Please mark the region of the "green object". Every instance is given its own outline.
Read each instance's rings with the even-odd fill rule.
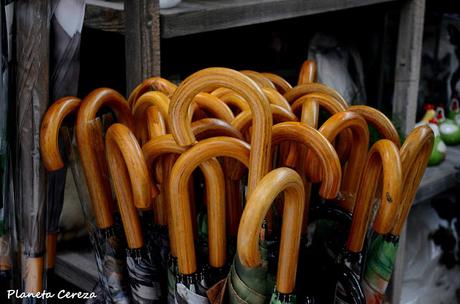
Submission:
[[[458,99],[454,97],[451,101],[451,103],[449,107],[449,110],[447,114],[447,118],[452,120],[456,122],[459,126],[460,124],[460,107]]]
[[[438,121],[439,129],[441,136],[442,140],[444,141],[446,145],[456,145],[460,143],[460,127],[454,120],[450,119],[446,119],[443,108],[438,107],[436,112]]]
[[[371,242],[369,249],[366,267],[364,272],[363,281],[363,288],[366,298],[367,304],[376,303],[380,303],[383,298],[394,268],[395,261],[398,248],[399,238],[392,235],[375,235]]]
[[[277,291],[276,292],[276,288],[272,295],[270,302],[270,304],[293,304],[297,303],[296,296],[295,294],[282,294]]]
[[[437,123],[432,122],[428,123],[423,121],[418,123],[417,123],[415,127],[417,127],[424,124],[428,124],[431,128],[434,134],[434,141],[432,151],[430,157],[429,156],[428,166],[435,166],[440,164],[445,159],[447,151],[447,148],[441,136],[439,128],[437,124]]]

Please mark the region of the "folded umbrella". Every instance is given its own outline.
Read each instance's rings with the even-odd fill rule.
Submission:
[[[393,227],[395,217],[401,196],[401,187],[402,177],[401,162],[397,146],[389,140],[383,139],[376,142],[372,147],[369,153],[363,175],[361,179],[355,206],[353,210],[352,221],[345,249],[340,257],[336,274],[337,276],[337,282],[335,296],[335,301],[340,301],[344,303],[366,303],[360,284],[362,269],[362,258],[361,254],[369,225],[373,205],[372,203],[378,187],[380,183],[380,177],[382,174],[382,186],[380,206],[378,210],[377,216],[380,220],[374,223],[374,231],[381,235],[387,234]]]
[[[169,81],[163,78],[159,77],[152,77],[146,79],[134,89],[131,93],[128,98],[128,103],[131,108],[137,99],[145,93],[151,91],[158,91],[164,94],[169,97],[173,94],[177,87],[176,85]]]
[[[285,80],[285,79],[278,75],[272,73],[264,72],[263,71],[262,75],[269,80],[274,84],[277,90],[280,94],[283,94],[292,88],[291,84]]]
[[[420,182],[423,176],[432,148],[434,137],[432,130],[427,126],[420,126],[412,131],[408,136],[400,150],[401,160],[403,175],[402,185],[403,191],[395,224],[389,233],[385,235],[375,235],[369,247],[362,283],[361,283],[366,299],[366,303],[372,304],[377,303],[382,303],[384,298],[385,292],[393,270],[398,247],[399,236],[410,209]],[[377,226],[382,220],[377,216],[375,222]]]
[[[106,139],[106,151],[108,166],[122,220],[128,247],[127,262],[127,266],[130,280],[131,294],[133,303],[160,303],[162,299],[159,277],[159,270],[155,264],[148,250],[144,245],[144,240],[138,213],[138,210],[145,210],[151,208],[150,183],[150,178],[144,158],[140,147],[135,137],[127,127],[121,124],[114,124],[107,130]]]
[[[96,114],[102,107],[109,107],[114,113],[118,120],[134,131],[133,119],[126,100],[114,90],[102,88],[92,91],[81,103],[77,118],[76,129],[76,136],[79,155],[91,201],[90,205],[95,218],[96,231],[94,235],[93,242],[100,279],[110,300],[116,303],[129,303],[129,287],[127,283],[126,264],[123,239],[117,232],[117,227],[112,213],[114,204],[112,198],[112,194],[108,177],[107,161],[105,157],[101,126],[97,126]]]
[[[280,246],[280,252],[279,256],[275,290],[272,295],[270,303],[296,303],[294,291],[302,225],[302,216],[304,213],[304,208],[303,199],[304,195],[303,182],[300,176],[294,170],[287,168],[278,168],[268,173],[259,183],[248,198],[247,205],[243,213],[238,233],[238,255],[242,265],[249,268],[254,268],[262,266],[262,261],[259,246],[259,236],[261,227],[265,217],[272,203],[279,194],[284,192],[284,204]],[[238,301],[243,301],[246,299],[241,299]]]

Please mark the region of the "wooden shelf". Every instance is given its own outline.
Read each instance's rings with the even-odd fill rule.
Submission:
[[[183,0],[179,5],[173,8],[160,10],[160,34],[162,38],[169,38],[211,31],[238,27],[310,15],[359,7],[389,2],[393,2],[397,0],[308,0],[192,0]],[[85,19],[86,26],[107,31],[124,32],[124,6],[122,2],[113,2],[98,0],[88,0]]]

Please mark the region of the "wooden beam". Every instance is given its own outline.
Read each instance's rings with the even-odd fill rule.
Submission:
[[[396,60],[395,80],[393,100],[393,119],[403,133],[408,134],[412,129],[415,123],[417,106],[418,90],[420,71],[423,30],[425,6],[425,0],[404,0],[402,4],[400,15],[398,40]]]
[[[160,47],[159,0],[139,0],[137,1],[126,1],[125,6],[125,46],[127,93],[128,93],[143,80],[148,77],[160,75]]]

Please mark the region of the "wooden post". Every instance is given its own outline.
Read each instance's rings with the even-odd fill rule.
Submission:
[[[127,94],[144,79],[148,77],[160,75],[160,35],[159,12],[159,0],[137,0],[135,1],[125,1],[125,47]]]
[[[395,82],[393,100],[393,118],[403,134],[408,134],[415,124],[419,81],[420,74],[421,54],[423,33],[425,0],[404,0],[401,8],[396,61]]]
[[[15,3],[17,54],[17,97],[16,156],[17,194],[17,209],[22,218],[20,231],[23,242],[25,261],[25,266],[22,270],[25,283],[24,288],[26,292],[37,292],[42,290],[43,258],[45,247],[45,236],[46,192],[45,171],[41,163],[39,147],[39,133],[41,120],[47,108],[49,100],[49,23],[50,8],[48,0],[20,0]]]

